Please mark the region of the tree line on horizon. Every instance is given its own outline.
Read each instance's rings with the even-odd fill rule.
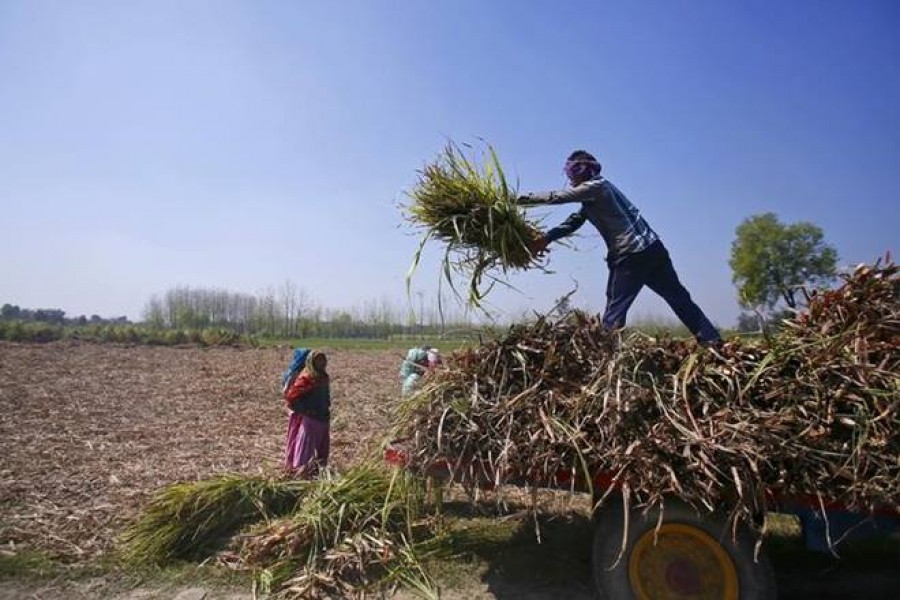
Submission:
[[[126,316],[107,318],[94,314],[89,317],[82,315],[73,318],[67,317],[65,311],[57,308],[43,308],[33,309],[23,308],[6,302],[0,308],[0,321],[8,321],[35,322],[65,326],[104,325],[119,325],[132,323]]]
[[[385,299],[369,302],[352,309],[324,308],[311,301],[305,290],[287,282],[277,291],[270,289],[256,296],[224,290],[179,286],[151,298],[144,307],[141,321],[134,323],[123,317],[105,319],[99,316],[68,318],[62,309],[25,309],[6,303],[0,310],[0,339],[15,341],[51,341],[68,337],[87,340],[162,344],[197,343],[205,345],[232,343],[241,338],[281,339],[334,338],[381,339],[435,337],[465,337],[483,329],[483,324],[476,323],[470,315],[426,306],[420,294],[418,312],[398,307]]]
[[[97,315],[68,318],[61,309],[25,309],[6,303],[0,310],[0,339],[10,339],[10,332],[21,339],[29,339],[24,324],[44,324],[56,327],[94,328],[95,337],[133,338],[138,334],[113,330],[111,334],[103,328],[135,326],[153,331],[182,331],[172,339],[183,339],[191,331],[218,330],[223,332],[213,338],[230,339],[230,335],[288,339],[319,338],[357,338],[388,339],[393,337],[451,335],[455,332],[468,333],[485,328],[485,323],[476,322],[472,313],[455,310],[455,303],[435,299],[426,307],[423,294],[418,291],[409,308],[398,307],[387,299],[370,301],[351,309],[325,308],[314,302],[306,291],[288,280],[277,289],[270,288],[257,295],[214,289],[179,286],[150,298],[143,310],[143,321],[134,325],[125,316],[108,319]],[[764,329],[803,305],[799,290],[804,287],[825,287],[834,280],[837,270],[837,253],[825,240],[821,228],[809,222],[782,224],[773,212],[748,217],[737,227],[729,262],[741,312],[736,325],[738,332]],[[38,336],[53,338],[56,334],[45,329]]]
[[[195,288],[180,285],[160,295],[153,296],[144,308],[143,315],[145,325],[157,328],[188,328],[225,327],[242,334],[285,339],[335,337],[384,339],[402,335],[431,335],[459,330],[467,331],[480,328],[470,313],[461,313],[448,308],[441,312],[437,306],[426,306],[421,298],[418,307],[402,308],[385,299],[366,302],[361,306],[348,309],[323,307],[313,301],[305,290],[288,281],[276,290],[271,288],[257,295],[231,292],[223,289]]]

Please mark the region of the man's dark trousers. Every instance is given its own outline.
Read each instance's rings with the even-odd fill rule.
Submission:
[[[609,278],[606,292],[607,296],[607,304],[603,318],[604,325],[612,330],[626,326],[627,312],[641,290],[645,285],[664,299],[678,317],[697,339],[701,343],[709,343],[721,340],[719,333],[692,299],[689,293],[679,280],[667,250],[661,241],[657,241],[646,249],[640,252],[615,259],[609,263]]]

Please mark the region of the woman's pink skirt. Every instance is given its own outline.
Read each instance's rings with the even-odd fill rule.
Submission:
[[[328,423],[292,412],[289,417],[285,446],[285,469],[289,472],[310,476],[314,475],[320,467],[327,465],[330,447],[330,428]]]

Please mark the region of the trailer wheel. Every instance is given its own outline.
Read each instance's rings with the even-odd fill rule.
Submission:
[[[622,504],[613,502],[597,511],[592,560],[593,576],[598,598],[613,600],[713,599],[718,600],[768,600],[776,598],[774,573],[766,557],[761,552],[758,561],[754,559],[755,538],[747,528],[739,529],[735,539],[723,518],[700,516],[690,508],[681,504],[666,504],[661,525],[658,510],[649,511],[645,516],[638,511],[631,511],[622,553],[624,522]]]

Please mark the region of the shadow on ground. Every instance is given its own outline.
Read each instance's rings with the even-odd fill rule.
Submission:
[[[767,551],[776,573],[778,584],[779,598],[809,600],[841,600],[855,598],[870,600],[895,600],[900,597],[900,538],[895,536],[863,540],[842,546],[839,550],[839,557],[807,550],[799,537],[777,537],[769,540]]]
[[[537,520],[526,510],[506,515],[491,514],[491,507],[460,504],[448,505],[445,514],[466,523],[464,529],[453,532],[455,550],[464,560],[466,556],[483,565],[481,579],[484,596],[503,600],[564,598],[577,600],[594,598],[590,561],[593,527],[586,515],[579,512],[539,514]],[[807,551],[798,535],[769,537],[765,548],[775,570],[780,599],[825,600],[855,598],[895,600],[900,597],[900,537],[867,539],[841,548],[839,557]]]

